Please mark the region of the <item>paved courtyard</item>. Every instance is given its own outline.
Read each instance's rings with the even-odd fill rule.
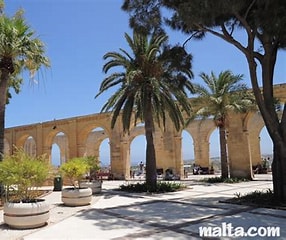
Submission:
[[[271,175],[257,176],[256,181],[238,183],[234,184],[209,184],[193,181],[202,176],[195,176],[187,181],[182,181],[189,187],[183,191],[164,194],[130,194],[116,191],[119,185],[128,182],[118,181],[104,181],[102,193],[93,197],[92,205],[82,207],[66,207],[61,204],[61,192],[52,192],[45,197],[51,205],[51,214],[49,222],[45,227],[27,230],[13,230],[3,224],[2,211],[0,216],[0,240],[72,240],[111,239],[115,240],[148,239],[170,239],[182,240],[189,239],[205,239],[200,233],[200,227],[212,227],[212,230],[223,230],[214,237],[208,239],[236,239],[230,235],[236,230],[244,229],[246,234],[248,229],[253,227],[259,230],[259,234],[250,236],[238,237],[237,239],[264,239],[260,236],[264,234],[267,227],[280,227],[280,237],[274,237],[266,239],[286,239],[286,211],[236,205],[218,202],[233,197],[238,193],[242,194],[256,190],[272,189]]]

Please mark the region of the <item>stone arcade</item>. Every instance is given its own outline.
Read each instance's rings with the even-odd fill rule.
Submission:
[[[14,127],[5,129],[5,153],[12,154],[13,150],[12,146],[23,147],[32,154],[40,155],[44,153],[51,158],[51,151],[53,143],[57,143],[59,147],[62,161],[75,157],[87,155],[99,156],[99,148],[101,143],[104,139],[109,138],[111,171],[116,179],[128,179],[130,176],[130,145],[132,141],[136,136],[144,134],[144,127],[140,125],[132,128],[129,134],[122,134],[122,125],[119,117],[114,130],[110,126],[111,113],[101,113],[39,123]],[[186,128],[178,132],[175,130],[171,122],[167,121],[167,126],[165,132],[157,127],[154,136],[157,161],[157,168],[173,168],[182,178],[184,177],[182,153],[181,154],[182,135],[182,131],[185,130],[191,135],[193,139],[195,163],[205,167],[209,167],[209,138],[215,127],[212,120],[195,120]],[[232,177],[252,177],[252,164],[254,165],[261,162],[260,143],[259,135],[261,130],[264,126],[264,122],[259,113],[250,113],[246,114],[234,114],[230,116],[227,138],[230,173]],[[286,90],[286,84],[275,85],[275,96],[281,100],[281,102],[285,102]],[[102,128],[102,131],[91,131],[99,127]],[[59,133],[65,133],[62,135],[56,135]]]

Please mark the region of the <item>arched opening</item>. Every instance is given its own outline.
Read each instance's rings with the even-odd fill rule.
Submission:
[[[66,136],[63,132],[59,132],[54,138],[51,149],[51,162],[54,167],[60,167],[61,165],[62,164],[67,161],[68,157],[68,140]]]
[[[261,159],[262,167],[268,169],[268,171],[271,167],[272,162],[273,158],[273,144],[272,139],[271,139],[265,126],[264,126],[261,131],[260,134],[260,143]]]
[[[221,170],[220,153],[220,146],[219,133],[219,129],[217,128],[216,127],[212,133],[211,133],[209,141],[210,143],[209,151],[210,153],[210,165],[213,166],[215,172]]]
[[[137,135],[132,141],[130,145],[130,169],[131,177],[134,178],[140,178],[144,177],[144,167],[146,164],[146,140],[145,135]]]
[[[52,166],[58,168],[61,164],[61,155],[59,146],[55,143],[52,145],[51,158]]]
[[[194,162],[194,148],[193,139],[189,132],[185,130],[183,130],[182,133],[182,156],[184,163],[189,164]]]
[[[111,164],[110,159],[110,149],[109,138],[105,138],[101,143],[99,149],[99,156],[100,164],[101,168],[109,168]]]
[[[92,130],[88,135],[86,143],[86,149],[84,155],[87,156],[93,156],[97,158],[100,163],[101,170],[104,171],[109,171],[110,169],[111,163],[109,138],[104,129],[100,127],[97,127]]]
[[[24,144],[24,151],[30,155],[31,156],[35,157],[36,155],[36,143],[33,137],[31,136],[29,136],[26,140]]]
[[[181,135],[182,139],[182,145],[181,149],[182,153],[182,157],[184,164],[184,173],[186,179],[192,171],[192,167],[195,162],[194,155],[194,146],[193,139],[191,135],[188,131],[184,130],[183,130]]]

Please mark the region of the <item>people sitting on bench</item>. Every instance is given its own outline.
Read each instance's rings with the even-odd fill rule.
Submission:
[[[193,167],[193,173],[194,175],[205,174],[210,174],[209,168],[207,167],[202,167],[199,165],[194,164]]]

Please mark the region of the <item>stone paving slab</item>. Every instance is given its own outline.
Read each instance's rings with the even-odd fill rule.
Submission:
[[[185,222],[197,220],[203,218],[208,218],[216,214],[222,214],[226,212],[226,209],[221,209],[208,207],[181,203],[173,202],[167,202],[157,201],[155,202],[137,205],[134,205],[130,207],[109,209],[105,211],[112,211],[112,215],[124,217],[125,216],[133,216],[135,221],[137,219],[145,223],[154,224],[154,223],[166,226],[172,226],[175,224],[181,224]]]
[[[48,225],[42,228],[30,230],[12,230],[0,223],[0,240],[91,240],[96,239],[129,240],[140,239],[144,240],[148,239],[153,240],[173,240],[200,239],[198,230],[200,226],[221,226],[222,223],[228,222],[236,226],[244,227],[255,226],[266,226],[265,224],[281,227],[281,237],[275,239],[286,239],[286,211],[261,208],[257,208],[233,204],[221,203],[218,201],[228,198],[233,197],[233,192],[238,191],[249,192],[262,189],[268,189],[273,184],[269,181],[262,181],[232,184],[211,184],[213,185],[202,184],[194,185],[188,182],[189,188],[179,192],[162,194],[130,194],[112,190],[117,188],[121,182],[112,181],[103,183],[104,190],[102,194],[93,197],[92,205],[81,207],[66,207],[61,204],[60,192],[53,192],[45,197],[51,204],[51,217]],[[248,238],[238,238],[241,239],[250,239]]]
[[[59,223],[46,228],[40,231],[30,235],[23,238],[25,240],[34,240],[39,239],[43,240],[66,239],[72,240],[85,239],[110,239],[110,237],[115,238],[123,237],[131,233],[135,233],[148,230],[148,228],[141,225],[141,224],[117,218],[96,212],[96,214],[90,214],[90,212],[86,212],[83,214],[79,214],[73,217]]]

